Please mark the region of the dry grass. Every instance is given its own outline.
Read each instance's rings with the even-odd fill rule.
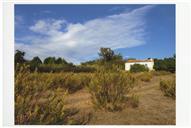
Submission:
[[[161,91],[163,91],[165,96],[172,97],[174,100],[176,97],[176,87],[175,78],[175,77],[168,80],[161,80],[160,83],[160,87]]]
[[[84,117],[89,117],[89,122],[86,124],[97,125],[101,124],[104,125],[112,124],[119,125],[135,124],[142,125],[144,124],[149,125],[158,125],[156,124],[163,125],[173,125],[176,123],[175,110],[175,100],[172,99],[168,97],[164,96],[158,85],[159,85],[160,79],[169,79],[173,77],[171,73],[170,75],[166,75],[154,76],[150,82],[143,82],[145,83],[141,85],[143,86],[138,86],[134,88],[130,95],[134,94],[139,96],[139,100],[138,107],[134,107],[129,103],[128,102],[126,108],[121,111],[115,112],[110,112],[102,110],[96,110],[93,108],[93,104],[91,102],[91,96],[86,89],[81,90],[73,94],[68,96],[68,98],[66,98],[68,102],[67,106],[69,107],[74,106],[78,107],[81,113],[82,120]]]
[[[111,112],[103,110],[98,109],[94,109],[94,105],[92,102],[91,95],[85,86],[89,83],[88,74],[29,74],[27,71],[16,76],[15,98],[15,102],[16,124],[103,124],[118,124],[122,125],[129,124],[161,124],[169,124],[173,125],[176,121],[175,112],[175,104],[176,100],[165,96],[164,95],[159,86],[160,80],[168,80],[174,78],[174,74],[169,74],[161,75],[160,73],[156,75],[151,75],[151,79],[147,80],[141,80],[140,74],[131,74],[139,80],[134,88],[128,93],[123,93],[126,94],[127,102],[122,111]],[[66,90],[72,92],[67,95],[64,93],[68,92]],[[114,90],[111,91],[115,92]]]

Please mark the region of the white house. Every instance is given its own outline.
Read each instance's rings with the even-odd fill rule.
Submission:
[[[149,70],[153,70],[154,62],[154,60],[152,59],[148,59],[146,60],[128,60],[125,64],[125,70],[128,71],[130,70],[131,66],[132,65],[136,64],[140,64],[145,66],[148,67]]]

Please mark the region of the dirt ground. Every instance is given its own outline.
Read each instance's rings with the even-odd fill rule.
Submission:
[[[96,110],[93,108],[93,104],[91,102],[91,97],[86,88],[77,92],[73,94],[68,95],[66,98],[66,102],[67,108],[75,108],[79,109],[78,118],[85,118],[86,122],[85,124],[94,125],[148,125],[167,125],[165,124],[171,125],[175,125],[176,123],[176,113],[175,102],[177,101],[169,97],[164,96],[160,89],[159,88],[159,83],[160,79],[167,79],[172,76],[170,75],[165,75],[161,76],[154,76],[150,82],[139,82],[137,86],[133,89],[129,95],[133,94],[133,93],[138,95],[139,97],[139,107],[135,108],[128,106],[121,111],[113,112],[108,112],[101,110]]]

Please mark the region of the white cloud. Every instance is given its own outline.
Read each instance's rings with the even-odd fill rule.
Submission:
[[[16,43],[16,49],[20,49],[26,51],[28,59],[34,56],[39,56],[42,58],[49,56],[54,56],[58,57],[59,56],[63,57],[67,60],[76,63],[90,59],[96,56],[100,47],[109,47],[113,49],[128,48],[137,46],[145,44],[145,25],[146,27],[145,14],[154,6],[148,5],[137,9],[135,9],[129,12],[125,11],[119,14],[109,16],[101,18],[90,20],[83,24],[79,23],[74,24],[68,23],[64,20],[58,20],[54,19],[50,20],[41,20],[37,21],[34,25],[29,28],[32,31],[46,36],[46,37],[35,39],[30,44],[26,44]]]
[[[66,25],[66,21],[64,20],[60,20],[51,19],[47,20],[40,20],[35,23],[36,24],[28,28],[31,30],[31,31],[42,34],[51,36],[55,36],[55,34],[59,34],[60,33],[59,29],[60,30],[65,23]]]

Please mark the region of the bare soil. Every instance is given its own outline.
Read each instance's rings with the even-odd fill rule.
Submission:
[[[94,109],[93,105],[91,102],[91,96],[87,90],[88,89],[84,89],[77,92],[73,94],[69,94],[66,98],[66,108],[75,108],[79,109],[79,112],[75,118],[84,118],[82,119],[86,122],[83,124],[96,125],[149,125],[175,125],[176,123],[176,113],[175,102],[177,101],[169,97],[164,96],[159,87],[160,78],[161,79],[167,79],[173,76],[171,75],[164,75],[162,76],[153,76],[152,81],[148,82],[139,81],[137,86],[133,89],[129,95],[134,94],[138,95],[139,97],[139,106],[135,108],[134,108],[130,106],[129,105],[121,111],[113,112],[109,112],[102,110],[98,110]]]

